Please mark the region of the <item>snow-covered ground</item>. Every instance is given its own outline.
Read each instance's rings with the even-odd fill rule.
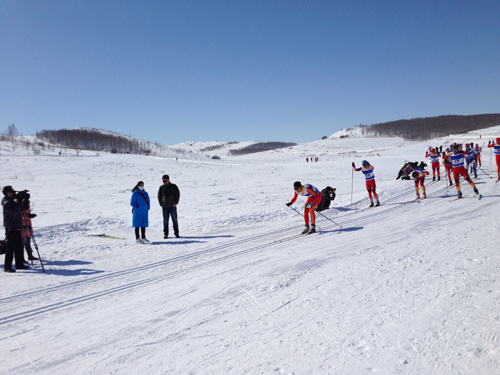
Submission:
[[[46,152],[38,156],[19,148],[12,154],[9,143],[0,143],[3,185],[13,185],[15,189],[30,189],[36,238],[45,267],[45,274],[38,263],[30,270],[1,275],[0,308],[0,374],[453,374],[498,374],[500,366],[500,256],[498,243],[500,186],[481,171],[476,182],[483,198],[474,198],[469,184],[462,183],[465,199],[450,201],[457,194],[454,187],[447,189],[445,181],[427,183],[428,199],[412,202],[415,195],[412,181],[394,180],[405,160],[423,160],[427,147],[459,141],[485,142],[500,135],[500,126],[471,134],[415,143],[395,138],[329,138],[281,150],[213,161],[83,152],[78,156]],[[330,210],[318,218],[319,234],[296,236],[303,228],[303,219],[284,204],[292,198],[295,179],[322,189],[329,185],[337,188],[337,198]],[[180,189],[182,198],[178,208],[181,238],[162,239],[162,213],[155,197],[165,172]],[[141,179],[152,199],[147,237],[153,242],[149,245],[137,245],[131,224],[130,189]],[[363,176],[352,172],[351,161],[359,165],[364,158],[373,165],[382,206],[369,209]],[[484,145],[482,170],[492,175],[494,160]],[[126,240],[84,237],[103,232]],[[319,163],[305,163],[307,156],[319,156]],[[301,210],[302,199],[293,206]]]

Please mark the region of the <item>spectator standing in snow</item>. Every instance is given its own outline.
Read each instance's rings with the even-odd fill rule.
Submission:
[[[306,196],[307,200],[305,205],[304,212],[305,228],[301,234],[306,234],[315,233],[315,210],[320,203],[322,198],[322,195],[317,188],[311,185],[307,184],[303,185],[297,180],[294,184],[294,195],[291,201],[285,205],[290,207],[297,199],[298,195]],[[311,227],[309,227],[309,215],[311,220]]]
[[[326,187],[326,188],[321,191],[322,199],[320,203],[316,209],[317,212],[320,212],[329,209],[331,202],[335,199],[336,195],[336,189],[329,186]]]
[[[31,219],[37,216],[36,214],[31,213],[30,203],[28,199],[22,208],[22,220],[23,226],[21,234],[22,238],[22,246],[26,251],[28,255],[28,261],[38,260],[38,258],[33,255],[33,251],[31,247],[31,238],[33,234],[33,231]]]
[[[168,175],[163,175],[162,179],[163,185],[159,187],[158,194],[158,202],[162,208],[163,214],[164,239],[168,238],[169,232],[169,217],[172,217],[173,226],[175,237],[180,238],[179,231],[177,215],[177,205],[180,199],[180,192],[177,185],[171,183]]]
[[[4,196],[1,202],[3,210],[3,217],[6,236],[5,253],[4,272],[13,273],[21,269],[29,269],[30,267],[24,264],[24,258],[23,253],[21,232],[22,228],[22,219],[21,214],[23,197],[19,195],[23,192],[17,194],[11,186],[5,186],[3,189]],[[16,269],[12,269],[12,263],[15,258]]]
[[[130,204],[134,208],[132,209],[133,215],[133,227],[135,228],[136,242],[142,244],[151,242],[146,238],[146,227],[148,227],[148,212],[150,208],[150,199],[148,193],[144,189],[144,182],[140,181],[136,185],[132,190],[132,195]],[[141,231],[141,236],[139,236],[139,227]]]
[[[376,206],[380,206],[379,198],[376,192],[376,188],[375,177],[373,171],[374,167],[369,164],[366,160],[362,160],[362,167],[356,168],[354,161],[352,164],[354,171],[361,171],[364,175],[366,182],[366,186],[368,193],[370,201],[370,207],[374,207],[373,196],[376,200]]]

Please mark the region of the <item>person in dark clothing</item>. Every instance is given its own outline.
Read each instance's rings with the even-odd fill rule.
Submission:
[[[331,202],[335,199],[336,195],[336,188],[333,188],[329,186],[326,187],[326,188],[321,191],[322,199],[317,208],[316,209],[317,212],[320,212],[329,209],[330,205]]]
[[[405,162],[404,166],[401,168],[396,179],[397,181],[400,177],[403,180],[410,180],[410,178],[409,173],[413,170],[417,168],[417,167],[416,163],[409,162]]]
[[[169,217],[173,218],[172,219],[175,237],[180,238],[179,232],[177,216],[177,205],[179,201],[180,197],[180,193],[178,187],[174,184],[170,183],[170,179],[168,175],[164,175],[162,178],[163,184],[158,191],[158,201],[162,209],[163,213],[164,235],[164,239],[168,238],[169,232]]]
[[[1,202],[3,209],[3,213],[4,225],[6,233],[6,245],[5,254],[4,271],[11,273],[16,272],[16,270],[12,268],[13,259],[15,258],[16,269],[29,269],[30,267],[24,264],[24,259],[21,233],[23,225],[21,213],[22,209],[22,202],[26,197],[26,195],[22,195],[23,191],[17,194],[11,186],[4,186],[3,191],[4,197]]]

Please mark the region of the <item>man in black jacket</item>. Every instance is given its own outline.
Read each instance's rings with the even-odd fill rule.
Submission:
[[[168,238],[169,230],[169,216],[172,218],[174,233],[177,238],[180,238],[179,232],[177,216],[177,205],[179,201],[180,197],[180,193],[178,187],[174,184],[170,183],[169,175],[164,175],[162,178],[163,184],[158,191],[158,201],[162,209],[163,213],[164,235],[164,239]]]
[[[3,191],[4,197],[1,202],[3,209],[4,226],[6,231],[6,240],[7,238],[5,253],[4,271],[6,272],[13,273],[17,271],[12,268],[12,262],[14,257],[15,257],[16,270],[23,269],[29,269],[30,267],[23,264],[24,259],[21,234],[22,226],[22,218],[21,213],[23,196],[19,196],[24,192],[19,192],[17,197],[12,186],[4,186]]]

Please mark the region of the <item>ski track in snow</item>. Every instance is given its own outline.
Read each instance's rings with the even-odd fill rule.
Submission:
[[[82,152],[80,156],[32,155],[22,149],[11,155],[8,143],[0,144],[0,159],[6,167],[6,184],[31,191],[35,232],[46,273],[35,263],[35,269],[2,276],[0,352],[5,360],[1,372],[19,374],[116,373],[189,374],[497,374],[500,367],[500,268],[498,250],[498,186],[483,174],[476,181],[483,199],[448,201],[457,194],[445,181],[427,182],[427,199],[415,201],[414,182],[394,179],[405,160],[423,160],[427,146],[453,142],[454,137],[410,144],[397,139],[357,138],[321,140],[283,150],[214,161],[165,159],[152,157]],[[291,199],[295,179],[322,189],[327,185],[337,187],[337,198],[325,215],[339,225],[317,215],[318,233],[299,237],[304,220],[283,204]],[[155,194],[165,172],[180,187],[179,222],[182,238],[163,240],[161,213]],[[138,180],[143,180],[151,198],[150,225],[146,233],[151,245],[135,245],[131,223],[130,190]],[[365,159],[373,163],[382,206],[369,209],[362,173],[351,174],[351,162]],[[483,170],[491,172],[489,150],[483,149]],[[121,240],[82,236],[103,233],[127,239]],[[319,163],[305,163],[305,156],[320,156]],[[464,195],[473,193],[467,183],[461,182]],[[475,140],[477,132],[455,137]],[[351,205],[351,178],[354,183],[354,199]],[[492,134],[500,133],[499,127],[487,130]],[[300,199],[295,207],[301,212]]]

